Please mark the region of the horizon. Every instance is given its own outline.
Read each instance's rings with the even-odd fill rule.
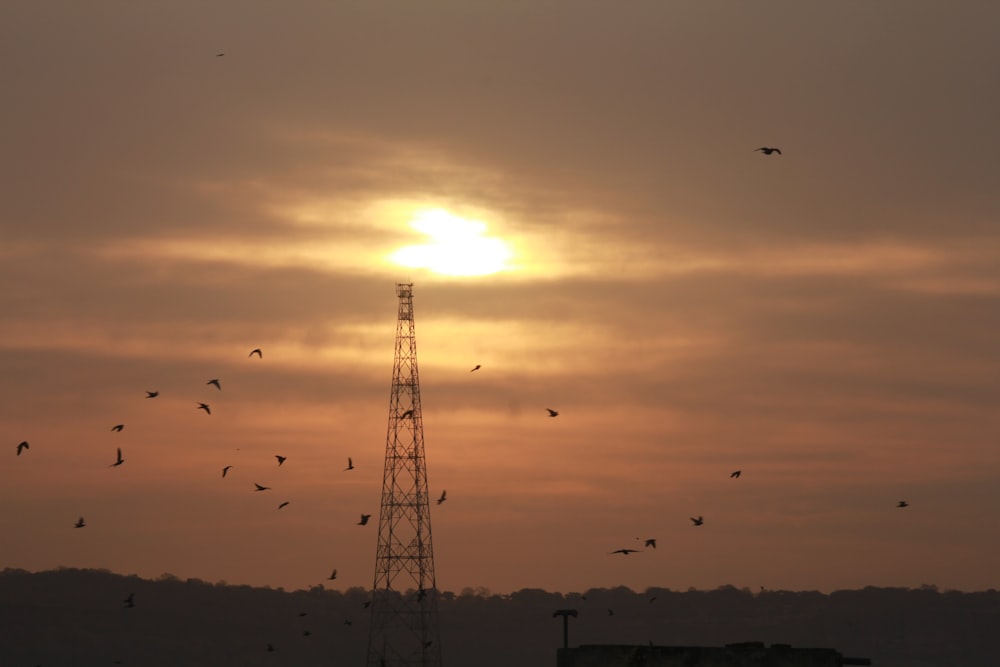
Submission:
[[[395,283],[412,283],[437,589],[576,590],[603,588],[850,590],[861,586],[992,590],[996,566],[1000,457],[1000,199],[996,193],[1000,90],[994,85],[1000,4],[893,1],[861,5],[640,2],[504,3],[273,4],[256,0],[141,4],[58,1],[3,9],[10,101],[0,112],[6,138],[0,193],[0,418],[0,566],[36,570],[67,566],[302,590],[326,582],[370,588],[373,581],[397,311]]]

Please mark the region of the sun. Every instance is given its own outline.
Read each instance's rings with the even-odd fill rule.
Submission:
[[[506,263],[514,255],[508,245],[501,239],[484,235],[487,227],[484,222],[462,218],[442,209],[432,209],[418,212],[409,223],[412,227],[430,237],[428,243],[403,247],[391,255],[390,259],[397,264],[412,268],[425,268],[435,273],[453,276],[475,276],[493,274],[508,268]]]

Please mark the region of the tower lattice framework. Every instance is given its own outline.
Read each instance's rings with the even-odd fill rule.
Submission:
[[[438,595],[435,577],[413,311],[412,284],[395,284],[399,305],[383,479],[367,661],[367,667],[442,666],[437,606]]]

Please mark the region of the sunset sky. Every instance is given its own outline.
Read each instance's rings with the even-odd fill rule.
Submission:
[[[931,584],[968,591],[996,587],[1000,529],[1000,2],[893,0],[875,2],[731,1],[332,2],[55,0],[5,3],[0,11],[0,176],[0,566],[38,570],[64,566],[289,588],[372,586],[378,525],[355,526],[361,512],[378,516],[400,282],[412,282],[430,492],[449,499],[431,509],[438,588],[581,590],[593,587],[834,589]],[[636,538],[657,538],[657,549],[622,557],[609,551],[643,546]]]

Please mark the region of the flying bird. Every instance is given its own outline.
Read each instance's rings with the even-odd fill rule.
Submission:
[[[120,432],[124,429],[124,424],[117,424],[111,428],[111,431]]]
[[[18,444],[16,448],[17,456],[21,455],[23,450],[30,449],[28,441],[23,441]]]
[[[437,500],[437,504],[439,505],[443,503],[446,499],[446,490],[443,490],[441,495]]]
[[[414,412],[412,409],[410,409],[402,413],[400,417],[401,419],[405,419],[413,416]]]
[[[897,503],[897,507],[900,508],[904,508],[909,506],[908,502],[904,500],[902,500]]]
[[[267,652],[274,652],[275,650],[274,646],[270,643],[268,643],[266,648]]]
[[[468,372],[473,372],[478,370],[481,368],[481,364],[478,364]]]
[[[222,477],[225,478],[228,472],[233,466],[232,465],[228,465],[223,467],[222,472]]]
[[[108,467],[116,467],[122,465],[124,461],[122,454],[121,448],[117,448],[117,454],[116,461]]]
[[[363,526],[367,524],[371,515],[362,513],[360,516],[360,521],[355,525],[359,525]]]
[[[275,455],[276,460],[277,459],[279,468],[282,464],[283,464],[287,457],[279,455]]]
[[[285,501],[281,503],[280,503],[278,507],[279,510],[283,508],[288,505],[290,501]]]
[[[211,413],[209,405],[205,403],[198,403],[197,409],[199,409],[203,410],[208,414],[210,415]]]
[[[337,569],[335,568],[327,579],[330,580],[335,580],[337,577]]]
[[[775,147],[760,147],[753,150],[756,151],[761,151],[765,155],[771,155],[772,153],[776,153],[779,155],[783,154],[780,149]]]
[[[344,469],[346,470],[353,470],[354,468],[353,464],[352,459],[350,456],[348,459],[348,464],[347,468]]]
[[[693,517],[689,517],[692,522],[694,526],[699,526],[703,525],[704,521],[702,516],[700,516],[696,518]]]
[[[135,606],[134,601],[134,593],[130,593],[127,598],[124,599],[123,602],[126,608],[132,608]]]
[[[303,635],[304,637],[308,637],[312,634],[310,630],[306,629],[304,630],[303,631]]]
[[[609,555],[620,553],[627,556],[631,553],[635,553],[641,550],[622,548],[624,549],[619,549],[609,553]]]
[[[616,614],[615,613],[612,609],[608,608],[607,613],[608,611],[608,616],[612,616]]]
[[[255,348],[249,353],[248,357],[252,357],[255,354],[260,358],[262,359],[262,352],[260,348]]]
[[[208,381],[207,380],[206,384],[210,384],[216,386],[218,390],[221,390],[221,384],[219,379],[212,379]]]
[[[549,412],[548,416],[553,418],[559,415],[559,412],[550,408],[545,409]]]
[[[735,470],[737,471],[733,471],[730,475],[730,478],[739,478],[741,474],[741,470]]]
[[[74,525],[75,528],[81,528],[86,526],[84,518],[81,516]]]
[[[645,540],[644,544],[646,547],[650,547],[654,549],[656,548],[656,539],[654,538],[650,538]]]
[[[262,491],[269,490],[272,488],[267,486],[261,485],[258,483],[254,483],[255,487],[255,491]]]
[[[152,391],[146,390],[146,394],[147,394],[146,398],[154,398],[158,396],[159,395],[159,391]]]

